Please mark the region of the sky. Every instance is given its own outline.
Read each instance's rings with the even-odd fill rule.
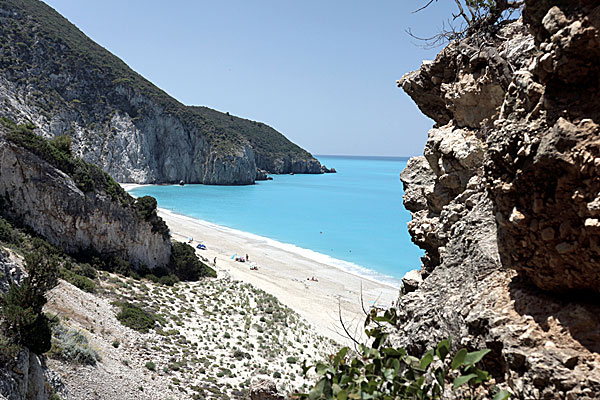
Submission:
[[[422,154],[427,132],[434,122],[423,115],[412,101],[395,83],[402,75],[418,68],[424,59],[433,59],[440,49],[424,49],[421,43],[406,34],[407,29],[420,36],[430,36],[436,33],[453,10],[450,0],[437,0],[428,8],[414,15],[414,10],[425,4],[426,0],[304,0],[300,1],[284,0],[172,0],[167,2],[154,0],[44,0],[95,41],[122,59],[134,70],[184,104],[206,106],[241,117],[264,122],[313,154],[344,155],[409,156]]]

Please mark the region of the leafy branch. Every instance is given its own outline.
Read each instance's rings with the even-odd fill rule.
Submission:
[[[474,397],[475,390],[489,380],[489,373],[480,369],[476,365],[491,351],[487,349],[471,352],[463,348],[451,356],[451,339],[443,340],[419,358],[412,356],[404,348],[391,346],[388,339],[389,333],[385,328],[395,326],[397,317],[395,309],[385,310],[382,315],[374,308],[368,315],[365,324],[365,332],[371,341],[370,345],[360,343],[358,351],[354,353],[348,347],[344,347],[330,357],[328,362],[319,362],[311,366],[303,365],[303,371],[306,376],[313,369],[317,376],[317,382],[308,393],[296,393],[294,398],[315,400],[320,399],[441,399],[448,386],[451,390],[466,389]],[[511,396],[508,391],[492,388],[495,400],[506,400]]]

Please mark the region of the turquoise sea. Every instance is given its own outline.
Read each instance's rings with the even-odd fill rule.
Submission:
[[[419,267],[422,251],[411,242],[406,225],[410,218],[402,203],[403,192],[399,174],[406,165],[407,158],[379,157],[316,156],[322,163],[337,170],[337,174],[307,175],[273,175],[273,181],[265,181],[249,186],[232,186],[178,185],[146,186],[134,189],[130,193],[135,196],[151,195],[157,199],[159,207],[181,214],[268,238],[280,242],[302,254],[367,277],[398,286],[400,278],[408,271]]]

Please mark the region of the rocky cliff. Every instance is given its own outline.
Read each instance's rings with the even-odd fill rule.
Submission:
[[[600,393],[600,305],[596,299],[600,286],[600,222],[600,150],[599,146],[600,88],[600,7],[596,1],[527,1],[521,20],[475,34],[444,49],[433,62],[424,62],[419,70],[406,75],[397,83],[412,97],[424,114],[436,121],[429,133],[424,155],[412,159],[401,176],[406,191],[404,203],[414,216],[408,227],[415,243],[426,250],[421,271],[424,280],[414,292],[414,279],[399,301],[400,322],[395,340],[417,353],[436,341],[453,335],[456,345],[493,350],[484,361],[498,384],[508,386],[517,398],[545,398],[592,399]]]
[[[11,135],[5,127],[0,126],[0,193],[2,213],[9,215],[45,238],[53,244],[59,246],[69,253],[77,253],[92,249],[106,257],[114,256],[125,260],[137,267],[144,265],[150,268],[163,267],[169,262],[171,251],[171,243],[165,227],[159,232],[160,221],[151,219],[154,215],[147,213],[148,218],[142,217],[133,199],[119,188],[110,188],[95,187],[89,179],[80,178],[80,182],[28,149],[6,139]],[[99,180],[111,178],[100,175]],[[34,133],[23,133],[26,137]],[[88,182],[86,187],[81,182]]]
[[[153,183],[180,182],[215,184],[249,184],[254,182],[258,168],[271,173],[321,173],[320,163],[308,153],[265,124],[236,117],[203,107],[188,107],[181,104],[125,65],[122,61],[94,42],[43,2],[36,0],[0,0],[0,115],[22,122],[29,121],[34,123],[42,135],[48,138],[63,134],[72,136],[76,154],[101,167],[120,182]]]

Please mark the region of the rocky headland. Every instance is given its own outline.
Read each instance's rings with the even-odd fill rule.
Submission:
[[[436,124],[430,131],[423,156],[411,159],[401,178],[405,186],[404,204],[414,216],[408,227],[414,242],[426,251],[420,273],[409,278],[398,304],[400,316],[395,342],[417,353],[442,339],[452,336],[456,345],[493,350],[483,361],[498,385],[508,387],[517,399],[593,399],[600,393],[600,307],[596,295],[600,291],[599,202],[600,179],[599,112],[600,7],[596,1],[527,1],[521,19],[449,44],[434,61],[424,62],[420,69],[404,76],[398,84]]]
[[[34,136],[32,132],[16,134],[0,124],[0,213],[29,228],[56,246],[71,254],[91,251],[107,258],[116,258],[124,260],[136,268],[145,267],[151,269],[167,266],[171,255],[171,242],[166,225],[156,215],[155,201],[154,209],[142,210],[137,202],[101,171],[91,165],[81,164],[87,168],[88,176],[77,179],[82,173],[79,169],[71,176],[51,163],[54,159],[43,160],[41,152],[35,153],[34,147],[21,146],[17,141]],[[41,138],[34,146],[39,149],[48,144]]]
[[[320,163],[310,154],[288,140],[280,133],[263,123],[240,118],[204,107],[184,106],[131,69],[122,61],[87,37],[67,20],[40,0],[2,0],[0,4],[0,117],[8,117],[18,122],[31,122],[37,127],[37,133],[47,138],[68,134],[73,140],[75,154],[99,166],[119,182],[146,183],[174,183],[178,182],[233,185],[254,183],[261,170],[274,174],[291,173],[322,173]]]

